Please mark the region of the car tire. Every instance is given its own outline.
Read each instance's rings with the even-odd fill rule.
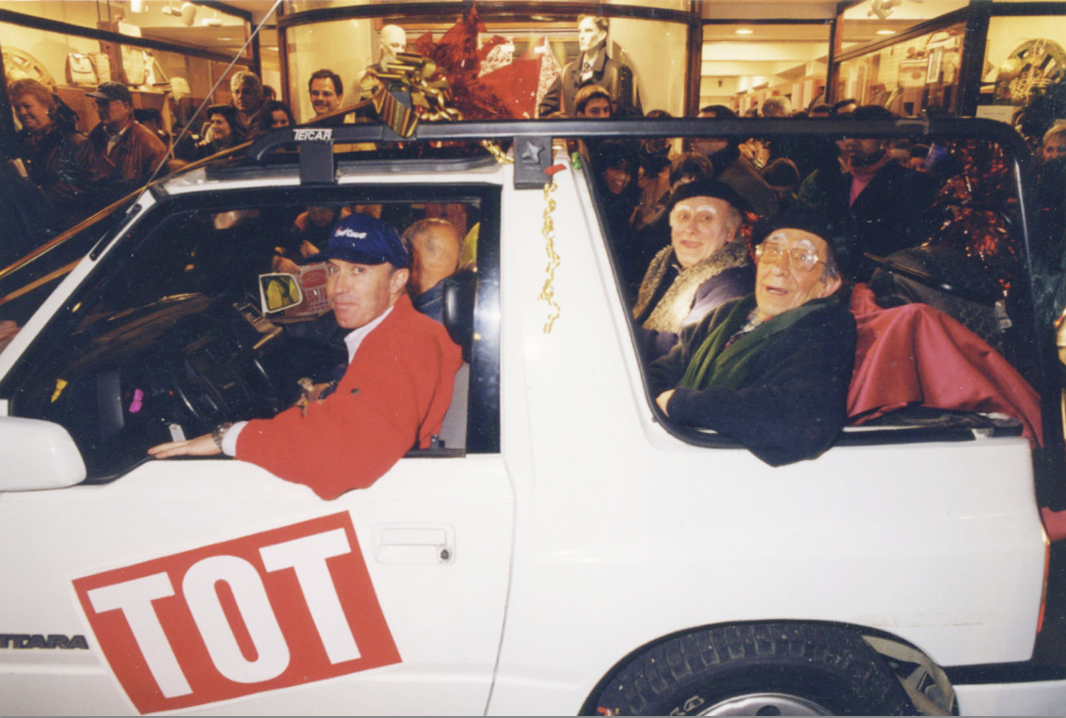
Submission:
[[[630,658],[610,679],[586,712],[595,715],[915,715],[916,711],[899,681],[880,657],[856,632],[838,626],[785,622],[774,622],[713,627],[665,640]]]

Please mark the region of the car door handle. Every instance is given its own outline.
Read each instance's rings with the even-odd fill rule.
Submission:
[[[433,564],[450,563],[455,560],[454,537],[454,528],[446,525],[429,526],[379,525],[375,528],[374,557],[379,563],[410,564]]]

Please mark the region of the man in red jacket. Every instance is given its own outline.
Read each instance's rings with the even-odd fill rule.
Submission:
[[[338,325],[351,331],[345,338],[349,356],[348,368],[331,393],[291,408],[274,417],[221,425],[211,433],[189,440],[165,443],[148,450],[153,457],[229,455],[259,465],[283,479],[307,485],[324,499],[332,499],[351,489],[367,487],[386,472],[412,447],[428,448],[431,435],[438,433],[451,399],[454,376],[462,362],[460,348],[453,343],[442,325],[415,311],[405,290],[409,278],[410,252],[403,239],[390,225],[356,212],[336,225],[326,250],[315,257],[328,262],[327,294]]]

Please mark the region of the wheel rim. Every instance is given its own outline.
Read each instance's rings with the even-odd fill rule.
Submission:
[[[798,696],[779,693],[753,693],[730,698],[715,704],[699,714],[711,716],[738,716],[742,715],[767,716],[785,715],[790,716],[810,715],[815,716],[825,716],[834,714],[830,710],[823,706]]]

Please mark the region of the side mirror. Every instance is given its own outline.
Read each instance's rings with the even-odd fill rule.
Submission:
[[[264,315],[280,312],[299,304],[303,301],[303,294],[297,277],[290,274],[278,273],[259,275],[259,288],[261,303],[261,309]]]
[[[79,451],[69,433],[60,425],[50,422],[28,418],[0,416],[0,463],[4,468],[0,473],[0,492],[64,488],[81,483],[86,477],[86,469]]]

